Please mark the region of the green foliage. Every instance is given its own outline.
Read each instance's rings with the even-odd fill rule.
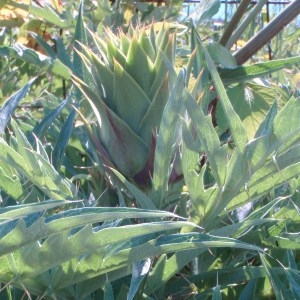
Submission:
[[[277,60],[273,61],[260,63],[254,65],[248,66],[241,66],[233,69],[227,70],[221,70],[220,74],[222,79],[225,84],[230,84],[236,82],[246,81],[252,79],[272,73],[286,67],[292,66],[295,64],[299,64],[300,60],[299,56],[295,57]]]
[[[182,1],[168,1],[164,7],[143,2],[117,1],[112,5],[107,1],[80,2],[73,0],[61,8],[57,0],[43,6],[13,2],[9,9],[21,8],[26,17],[20,18],[20,24],[14,20],[2,20],[1,46],[0,159],[0,297],[4,299],[124,299],[299,299],[299,229],[300,119],[299,92],[272,82],[268,76],[286,68],[296,67],[300,57],[287,57],[277,60],[238,67],[232,53],[219,43],[203,38],[201,29],[218,10],[221,1],[202,1],[189,24],[174,23]]]
[[[130,270],[131,263],[147,257],[153,250],[158,255],[163,251],[169,251],[163,248],[164,242],[157,246],[154,233],[164,231],[173,230],[187,225],[187,222],[171,222],[167,221],[128,225],[119,226],[128,218],[148,218],[171,217],[175,215],[165,212],[145,211],[129,208],[78,208],[50,216],[45,215],[45,210],[60,205],[69,203],[66,201],[48,201],[41,204],[35,204],[25,207],[19,206],[1,211],[1,281],[10,282],[26,289],[33,293],[46,296],[51,295],[61,298],[67,298],[72,295],[76,298],[83,297],[76,294],[76,288],[70,286],[83,280],[104,274],[110,277],[109,272],[115,273],[111,278],[118,278],[115,269],[127,269],[127,274]],[[71,276],[71,271],[74,267],[77,271]],[[99,225],[92,228],[93,223]],[[145,251],[140,251],[141,247]]]

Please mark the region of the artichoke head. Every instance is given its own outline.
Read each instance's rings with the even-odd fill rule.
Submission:
[[[143,181],[149,181],[153,166],[153,159],[156,137],[164,108],[170,94],[170,88],[176,78],[175,65],[176,36],[168,26],[162,26],[158,31],[152,26],[134,29],[130,28],[127,34],[122,32],[114,33],[110,30],[106,30],[103,38],[91,32],[92,48],[82,45],[79,54],[89,75],[87,80],[74,77],[73,80],[90,103],[98,120],[96,131],[97,147],[102,159],[113,166],[126,177],[140,183],[146,183]]]

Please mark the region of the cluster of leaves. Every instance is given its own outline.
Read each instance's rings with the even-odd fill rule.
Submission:
[[[62,299],[183,299],[263,299],[269,297],[280,299],[299,299],[299,232],[300,116],[299,93],[270,83],[262,77],[299,63],[299,56],[247,66],[237,66],[234,56],[219,43],[203,42],[197,28],[217,12],[220,1],[203,1],[196,19],[189,23],[177,24],[173,20],[181,5],[180,1],[168,2],[163,6],[130,1],[97,1],[86,3],[70,0],[63,9],[60,1],[19,3],[6,0],[2,12],[1,54],[0,161],[0,296],[6,299],[19,299],[25,295],[29,298]],[[16,20],[9,12],[22,13]],[[188,45],[183,45],[183,36],[188,38]],[[159,22],[166,17],[169,22]],[[75,22],[72,13],[77,12]]]

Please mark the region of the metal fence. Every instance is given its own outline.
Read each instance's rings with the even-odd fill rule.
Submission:
[[[267,5],[271,4],[280,5],[278,4],[286,5],[290,3],[292,1],[284,0],[279,0],[277,1],[271,0],[266,2]],[[224,4],[238,4],[242,1],[238,0],[221,0],[221,3]],[[167,2],[164,0],[145,0],[141,2],[149,2],[156,3],[159,5],[164,4]],[[184,0],[184,3],[199,3],[203,1],[204,0]],[[249,3],[251,4],[257,4],[258,2],[258,0],[254,0]]]

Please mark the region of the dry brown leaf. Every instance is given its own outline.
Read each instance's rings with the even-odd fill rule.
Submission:
[[[27,17],[28,15],[28,9],[30,2],[30,0],[26,0],[22,1],[23,0],[18,0],[14,1],[7,0],[3,2],[5,3],[4,4],[0,9],[0,20],[10,20],[19,18],[23,19]]]

